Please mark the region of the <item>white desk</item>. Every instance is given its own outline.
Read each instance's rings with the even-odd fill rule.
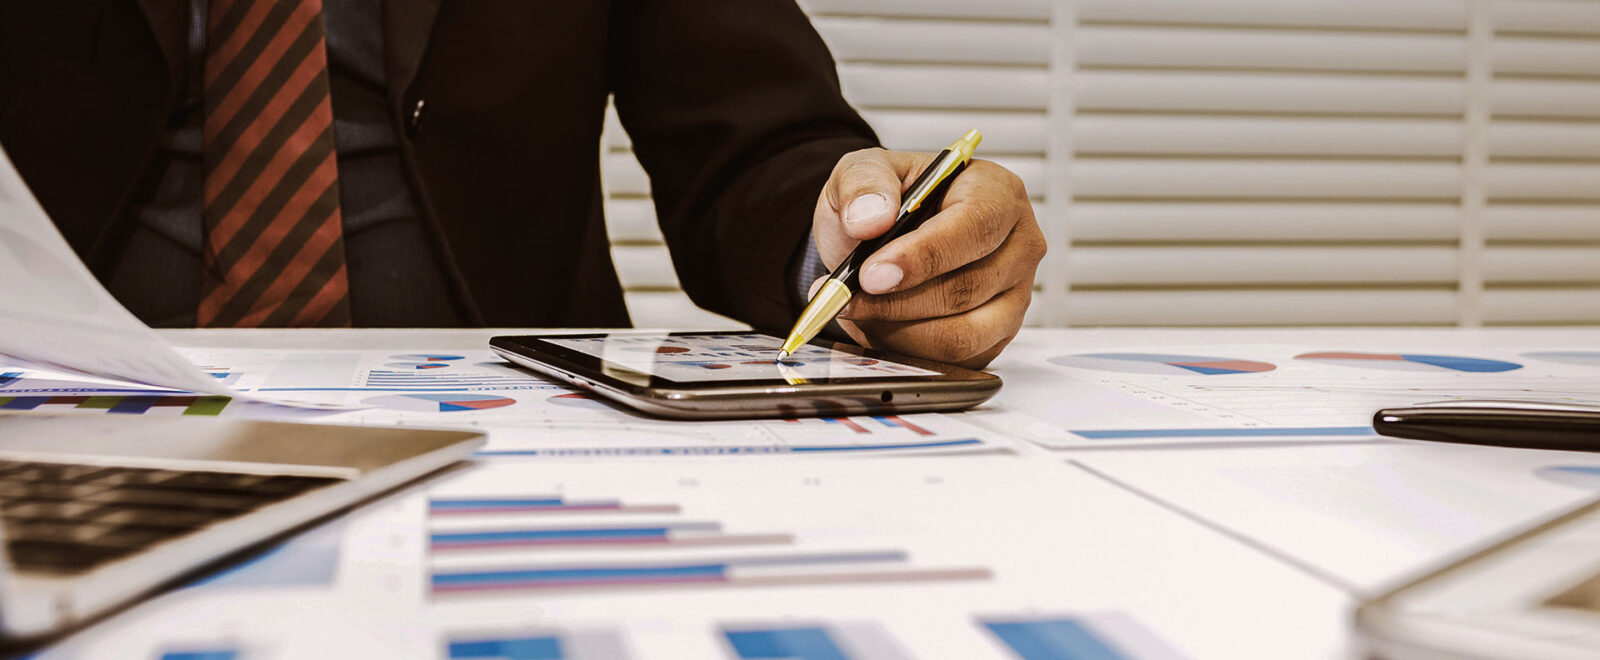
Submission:
[[[780,622],[818,624],[864,649],[883,639],[917,657],[1002,657],[993,638],[975,627],[974,616],[1069,613],[1104,629],[1142,629],[1113,640],[1132,651],[1146,633],[1187,654],[1203,657],[1339,657],[1347,652],[1347,611],[1354,598],[1589,493],[1582,488],[1540,481],[1528,475],[1552,464],[1599,461],[1582,456],[1364,440],[1302,440],[1085,444],[1052,451],[1016,440],[1010,453],[929,458],[685,458],[494,461],[384,500],[288,546],[300,552],[337,547],[337,576],[294,586],[248,583],[182,590],[134,607],[52,649],[66,656],[137,650],[140,658],[172,649],[232,645],[246,658],[330,655],[441,658],[448,642],[464,635],[551,631],[619,640],[636,658],[715,657],[727,650],[719,625]],[[428,498],[552,487],[577,495],[612,495],[629,502],[675,501],[686,515],[714,517],[733,531],[791,530],[801,542],[872,547],[901,543],[917,565],[986,565],[992,579],[933,583],[556,593],[460,600],[427,593],[423,568],[428,562]],[[1021,418],[1056,396],[1065,407],[1082,387],[1109,391],[1133,377],[1060,368],[1046,357],[1108,350],[1225,354],[1243,347],[1286,355],[1305,350],[1423,350],[1470,353],[1600,347],[1600,334],[1592,330],[1144,329],[1025,331],[993,367],[1008,383],[992,404],[962,417],[1015,433]],[[180,348],[479,350],[500,330],[186,331],[163,331]],[[495,564],[492,555],[449,557],[462,567]],[[1461,498],[1481,486],[1494,497]]]

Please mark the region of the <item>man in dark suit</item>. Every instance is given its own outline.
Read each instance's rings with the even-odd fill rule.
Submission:
[[[782,334],[805,301],[806,288],[855,244],[888,229],[901,193],[932,155],[886,151],[840,95],[831,57],[793,0],[629,0],[572,2],[389,0],[0,0],[0,144],[85,263],[130,310],[154,326],[626,326],[629,322],[608,250],[601,210],[597,140],[610,94],[649,175],[659,219],[683,287],[699,305]],[[987,364],[1019,329],[1045,244],[1018,178],[992,163],[977,160],[955,183],[940,214],[869,261],[860,276],[865,291],[841,317],[840,327],[859,343],[970,365]]]

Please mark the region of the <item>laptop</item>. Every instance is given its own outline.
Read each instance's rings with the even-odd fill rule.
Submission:
[[[49,415],[0,413],[0,640],[15,642],[58,633],[93,619],[213,562],[462,460],[485,441],[477,432],[298,424],[195,417]]]

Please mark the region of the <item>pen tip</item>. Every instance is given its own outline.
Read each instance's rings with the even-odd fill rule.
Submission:
[[[778,356],[775,362],[781,362],[791,354],[788,351],[780,349],[778,353]]]

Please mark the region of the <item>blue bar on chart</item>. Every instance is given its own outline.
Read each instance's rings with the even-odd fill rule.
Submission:
[[[568,657],[564,654],[561,640],[554,636],[544,636],[509,639],[500,639],[465,641],[451,641],[448,646],[448,657],[453,660],[563,660]]]
[[[823,627],[792,627],[760,630],[724,630],[723,633],[737,657],[743,660],[851,660]]]
[[[1267,427],[1211,428],[1137,429],[1077,430],[1071,432],[1080,437],[1092,440],[1206,438],[1339,437],[1363,437],[1376,435],[1371,426],[1351,426],[1347,427]]]
[[[676,505],[647,504],[643,505],[627,505],[618,500],[610,499],[569,500],[556,495],[534,495],[517,497],[434,497],[429,500],[429,514],[435,516],[442,516],[508,513],[555,513],[574,512],[597,513],[678,513],[681,509]]]
[[[18,381],[24,376],[24,372],[16,371],[8,371],[0,374],[0,387],[6,387]]]
[[[906,660],[910,657],[881,625],[867,622],[819,623],[790,623],[722,625],[720,631],[733,655],[741,660]]]
[[[489,512],[539,510],[566,505],[565,500],[558,496],[532,496],[530,497],[483,498],[434,498],[429,501],[430,513],[435,514],[446,512]]]
[[[240,656],[238,649],[230,648],[215,648],[211,649],[176,650],[163,652],[159,660],[237,660]]]
[[[436,573],[432,579],[434,592],[444,592],[517,588],[526,589],[566,587],[633,585],[692,582],[724,582],[727,566],[723,564],[687,564],[662,566],[625,566],[598,568],[564,568],[486,571],[448,572]]]
[[[522,457],[545,456],[549,457],[606,456],[689,456],[730,455],[852,453],[892,452],[967,447],[978,448],[986,443],[976,437],[950,440],[849,445],[845,444],[809,445],[800,444],[784,445],[690,446],[670,447],[634,447],[526,449],[477,451],[474,455],[482,457]]]
[[[630,656],[621,638],[612,632],[598,631],[594,632],[523,632],[514,634],[454,636],[446,643],[446,657],[452,660],[623,660]]]
[[[514,590],[619,588],[619,587],[808,585],[971,580],[987,580],[994,574],[986,567],[923,568],[904,566],[909,556],[902,550],[854,551],[742,556],[708,559],[592,564],[530,564],[523,567],[494,570],[461,570],[434,568],[430,581],[433,594],[481,593]]]
[[[1127,660],[1125,656],[1075,618],[1048,619],[984,620],[981,624],[1023,660]]]
[[[482,531],[437,532],[430,535],[431,548],[436,549],[497,547],[540,545],[668,543],[676,532],[720,532],[721,524],[713,522],[672,522],[674,523],[610,526],[596,526]]]

